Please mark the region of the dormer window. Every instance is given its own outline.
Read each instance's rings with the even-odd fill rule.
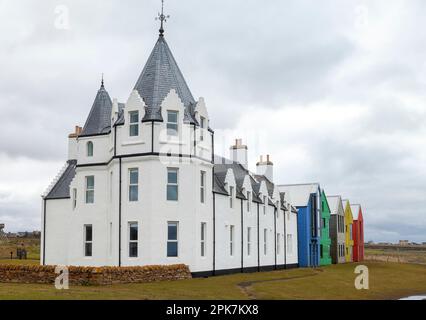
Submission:
[[[133,112],[129,112],[129,133],[130,137],[134,137],[139,136],[139,111],[131,111]]]
[[[230,199],[230,206],[231,210],[233,208],[234,198],[234,187],[232,186],[231,185],[229,189]]]
[[[178,128],[178,112],[176,111],[167,111],[167,132],[168,136],[178,136],[179,129]]]
[[[267,197],[265,196],[263,196],[263,202],[264,206],[263,207],[264,215],[266,215],[267,200]]]
[[[247,192],[247,212],[250,212],[251,206],[251,192]]]
[[[200,141],[204,141],[204,131],[206,128],[206,119],[204,117],[200,117]]]
[[[87,157],[93,157],[94,151],[94,147],[93,142],[89,141],[87,144]]]

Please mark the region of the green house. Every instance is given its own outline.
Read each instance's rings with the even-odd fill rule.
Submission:
[[[320,252],[320,266],[328,265],[332,264],[332,261],[330,253],[331,244],[330,231],[330,225],[331,211],[327,199],[325,192],[322,189],[321,198],[321,229]]]

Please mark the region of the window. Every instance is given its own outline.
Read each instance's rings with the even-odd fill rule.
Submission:
[[[204,141],[204,131],[206,127],[206,119],[204,117],[200,117],[200,141]]]
[[[129,112],[129,133],[130,137],[134,137],[139,136],[139,111],[132,111],[134,112]]]
[[[320,246],[320,257],[323,258],[324,256],[324,248],[322,244]]]
[[[129,200],[130,202],[134,202],[138,201],[139,189],[138,185],[139,183],[139,171],[136,167],[136,169],[129,169]]]
[[[178,223],[176,222],[169,222],[168,225],[168,232],[167,253],[167,257],[178,257]]]
[[[93,204],[94,202],[94,193],[95,181],[95,177],[93,176],[87,176],[86,179],[86,204]]]
[[[85,257],[92,257],[93,251],[93,229],[92,225],[85,225],[84,228],[84,249]]]
[[[170,168],[168,169],[167,194],[167,200],[170,201],[178,201],[178,169],[174,169]]]
[[[179,133],[178,126],[178,112],[174,111],[168,111],[167,114],[167,134],[170,136],[178,136],[178,131]]]
[[[266,229],[264,229],[264,240],[263,238],[264,242],[264,255],[267,255],[267,234],[268,230]]]
[[[230,193],[229,191],[230,195],[230,206],[231,210],[233,208],[234,196],[234,187],[231,186],[230,189]]]
[[[281,236],[279,232],[277,235],[277,254],[279,255],[281,251]]]
[[[72,195],[73,202],[73,210],[75,210],[77,205],[77,190],[75,187],[73,190],[73,194],[72,192],[73,196]]]
[[[247,212],[250,212],[251,206],[251,192],[247,192]]]
[[[205,223],[201,223],[201,257],[205,257],[206,255],[206,238],[207,224]]]
[[[251,229],[252,231],[251,227],[248,227],[247,230],[247,253],[249,257],[251,254]]]
[[[94,147],[93,142],[89,141],[87,144],[87,157],[93,157],[94,151]]]
[[[206,177],[206,172],[202,171],[201,170],[200,183],[200,199],[201,203],[205,203],[205,199],[206,191],[205,193]]]
[[[234,254],[234,231],[235,227],[234,226],[230,226],[230,256],[233,256]]]
[[[129,223],[129,257],[132,258],[137,258],[138,256],[138,223],[136,222],[133,222]]]
[[[264,203],[263,210],[265,216],[266,214],[267,201],[267,197],[265,195],[263,198],[263,205]]]
[[[292,234],[288,234],[287,237],[287,251],[289,255],[292,255],[293,253],[293,236]]]
[[[353,226],[351,223],[350,228],[350,240],[353,240]]]

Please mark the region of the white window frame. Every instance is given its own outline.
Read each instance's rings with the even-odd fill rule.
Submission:
[[[263,209],[264,215],[266,215],[267,202],[268,202],[267,196],[264,196],[263,199],[264,204]]]
[[[206,121],[206,118],[202,116],[200,116],[200,141],[203,142],[204,140],[204,133]]]
[[[230,208],[233,209],[234,205],[234,190],[235,190],[234,186],[230,186],[229,188],[230,198]]]
[[[166,195],[167,201],[176,202],[180,201],[179,200],[179,169],[177,168],[167,168],[167,186]],[[169,186],[172,187],[176,187],[177,191],[177,199],[169,199],[168,195],[170,194],[168,192]],[[176,183],[171,183],[169,180],[169,173],[171,172],[176,173]]]
[[[280,255],[281,249],[281,234],[279,233],[277,233],[277,255]]]
[[[167,258],[170,258],[175,259],[179,257],[179,222],[173,221],[169,221],[167,224]],[[177,255],[175,256],[169,256],[168,251],[168,247],[169,243],[176,243],[177,253]],[[168,233],[169,226],[176,226],[176,239],[169,239],[169,231]]]
[[[85,203],[88,204],[94,204],[95,202],[95,176],[91,175],[93,176],[86,176],[85,179]],[[89,188],[89,184],[88,183],[90,178],[93,178],[93,187]],[[90,203],[89,200],[89,194],[92,194],[92,200]]]
[[[72,206],[73,210],[75,210],[77,206],[77,197],[78,193],[77,192],[77,188],[73,188],[72,195]]]
[[[207,223],[203,222],[202,224],[201,222],[201,238],[200,236],[201,242],[201,257],[205,258],[206,256],[207,246],[206,248],[207,234]]]
[[[249,213],[251,210],[251,198],[252,194],[249,190],[249,192],[247,192],[247,212]]]
[[[140,116],[139,111],[129,111],[129,136],[132,137],[138,137],[140,134],[140,129],[139,122]],[[132,121],[132,117],[133,115],[137,115],[137,121]],[[133,134],[132,129],[132,128],[136,128],[137,134]]]
[[[90,158],[94,156],[94,145],[92,141],[88,141],[86,145],[86,155],[89,159]]]
[[[167,135],[170,137],[175,137],[179,136],[179,112],[174,110],[167,110],[167,125],[166,123],[167,129]],[[174,122],[170,121],[170,117],[168,117],[172,114],[176,115],[176,122]]]
[[[87,225],[84,225],[84,249],[83,247],[84,253],[84,257],[88,258],[92,258],[93,256],[93,234],[94,236],[93,229],[93,225],[89,224],[85,224]],[[87,230],[90,226],[91,230],[91,240],[87,240]],[[90,245],[90,255],[87,255],[87,245]]]
[[[264,229],[264,233],[263,237],[264,243],[264,255],[265,257],[268,253],[268,248],[267,244],[268,240],[268,229]]]
[[[205,203],[206,197],[206,178],[207,174],[205,171],[201,171],[200,176],[200,201],[203,205]]]
[[[130,168],[128,171],[128,198],[129,202],[138,202],[139,200],[139,168]],[[132,173],[133,173],[136,172],[137,174],[137,183],[132,183],[131,178]],[[132,188],[136,188],[137,192],[136,193],[136,199],[131,199],[131,190]]]
[[[287,253],[290,255],[294,254],[293,253],[293,235],[291,234],[287,234]]]
[[[251,249],[252,235],[251,233],[252,229],[253,228],[249,227],[247,229],[247,255],[250,256],[251,256]]]
[[[128,257],[131,259],[135,259],[139,257],[139,226],[138,222],[134,221],[128,223]],[[137,232],[137,239],[135,240],[131,238],[131,230],[133,226],[136,226]],[[134,256],[132,256],[130,250],[131,250],[131,246],[132,244],[136,244],[136,255]]]
[[[235,226],[231,225],[230,227],[229,234],[230,238],[229,239],[230,243],[229,241],[230,248],[229,246],[230,252],[230,256],[233,257],[235,252],[234,251],[235,248],[234,247]]]

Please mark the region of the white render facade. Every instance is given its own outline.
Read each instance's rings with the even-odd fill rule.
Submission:
[[[214,156],[214,132],[210,127],[209,115],[203,97],[195,101],[162,34],[159,39],[136,85],[125,105],[111,100],[103,82],[84,127],[69,136],[69,152],[67,164],[43,196],[42,209],[42,226],[41,265],[105,266],[132,266],[186,264],[195,275],[211,275],[235,272],[270,270],[298,266],[297,211],[273,183],[273,164],[268,160],[259,162],[257,175],[247,171],[247,149],[239,140],[231,149],[231,161]]]

